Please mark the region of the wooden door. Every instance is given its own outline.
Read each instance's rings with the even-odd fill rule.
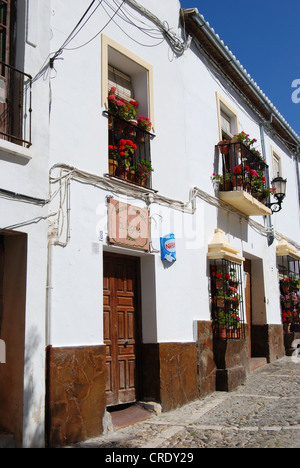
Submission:
[[[246,313],[247,329],[246,327],[249,347],[249,354],[251,358],[251,335],[252,315],[252,311],[251,290],[251,260],[246,259],[244,263],[245,281],[245,303]]]
[[[137,365],[138,347],[140,342],[139,337],[139,259],[134,257],[117,256],[108,254],[104,254],[104,282],[103,286],[104,306],[103,316],[104,318],[104,342],[106,346],[106,367],[107,371],[106,394],[106,400],[107,406],[110,406],[137,401]]]

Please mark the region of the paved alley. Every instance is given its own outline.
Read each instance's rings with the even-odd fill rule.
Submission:
[[[144,421],[73,446],[85,448],[149,448],[154,449],[161,448],[165,449],[226,448],[300,448],[300,360],[295,362],[292,357],[286,357],[276,362],[267,365],[251,373],[246,383],[231,393],[216,392],[209,396],[171,412],[155,415]]]

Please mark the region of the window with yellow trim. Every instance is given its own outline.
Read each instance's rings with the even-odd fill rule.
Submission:
[[[153,171],[151,160],[150,143],[153,136],[154,123],[153,114],[153,73],[152,66],[103,34],[102,39],[102,103],[106,108],[105,114],[108,118],[109,153],[109,175],[123,179],[130,183],[151,187],[151,175]]]

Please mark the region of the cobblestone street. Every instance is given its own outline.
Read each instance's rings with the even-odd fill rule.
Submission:
[[[144,421],[73,446],[75,448],[163,448],[167,449],[200,448],[300,448],[300,362],[295,362],[288,356],[276,362],[267,365],[251,373],[246,383],[238,388],[235,392],[228,393],[218,392],[171,412],[155,415]]]

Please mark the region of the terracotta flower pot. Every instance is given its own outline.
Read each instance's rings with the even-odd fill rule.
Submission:
[[[234,175],[233,177],[232,175],[232,180],[233,190],[243,190],[243,177],[240,175]]]
[[[229,153],[229,142],[230,144],[229,140],[223,140],[219,142],[219,147],[220,153],[224,155],[228,155]]]
[[[118,164],[116,160],[110,158],[109,161],[109,174],[114,175],[115,175],[116,167],[117,169]]]
[[[283,327],[284,333],[290,333],[290,328],[291,324],[287,322],[285,322],[284,324],[283,322]]]
[[[227,338],[227,327],[219,325],[218,326],[216,334],[216,337],[221,340],[226,340]]]
[[[115,175],[124,179],[127,180],[129,176],[130,170],[129,172],[129,168],[122,166],[118,166],[115,171]]]

